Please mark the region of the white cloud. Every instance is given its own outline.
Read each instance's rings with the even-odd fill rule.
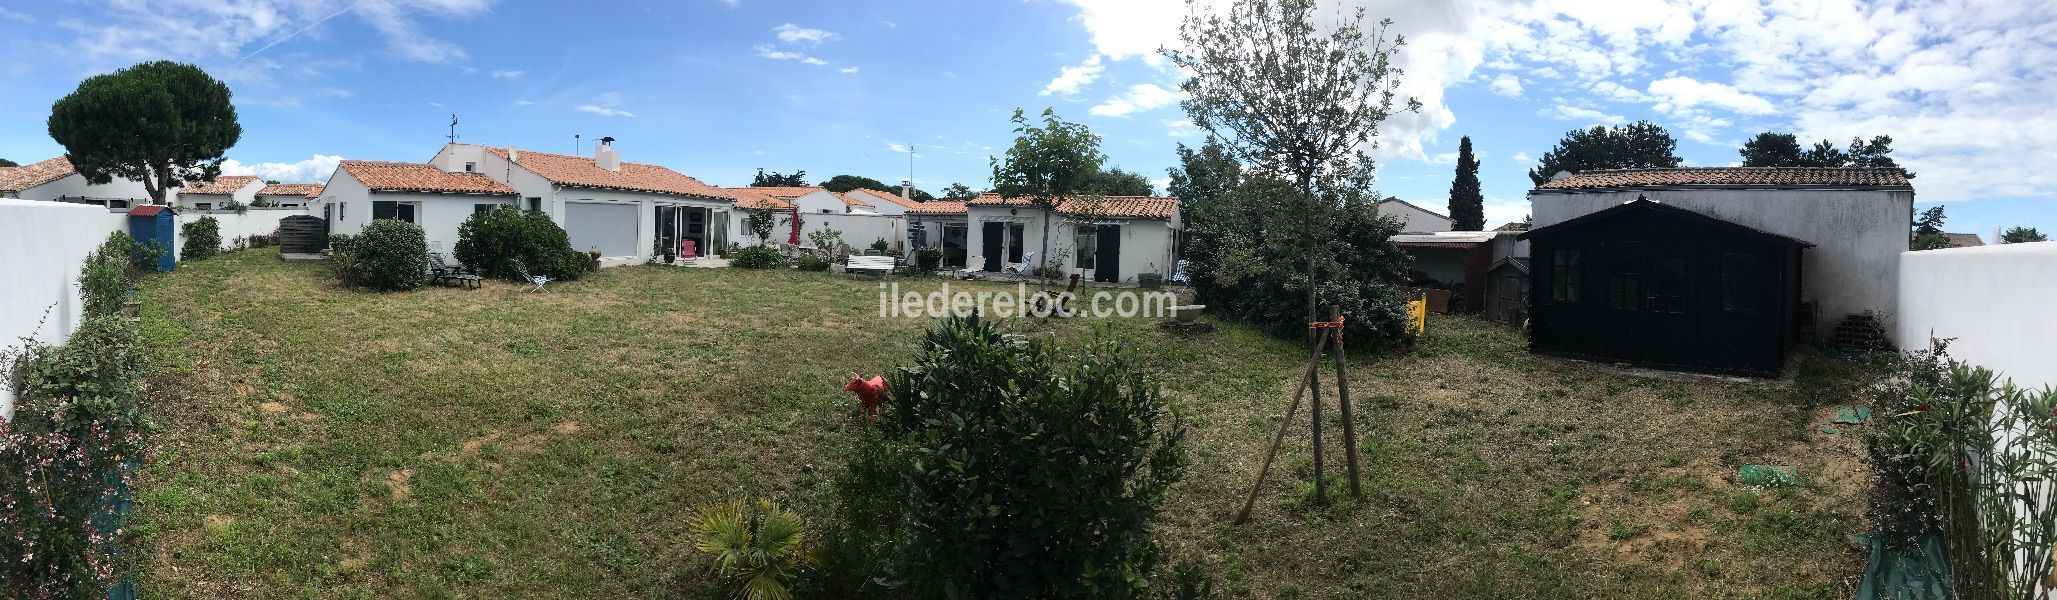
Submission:
[[[816,66],[825,66],[830,63],[815,57],[806,57],[799,60],[804,64]]]
[[[1100,54],[1095,54],[1090,56],[1079,65],[1063,67],[1059,75],[1051,80],[1038,95],[1062,94],[1067,95],[1078,93],[1083,87],[1098,79],[1105,69]]]
[[[1490,81],[1489,88],[1494,94],[1509,97],[1521,97],[1523,93],[1523,87],[1519,79],[1512,75],[1502,73]]]
[[[1483,204],[1485,221],[1485,227],[1491,228],[1511,222],[1519,221],[1531,214],[1531,204],[1525,199],[1510,200],[1493,196],[1487,196]]]
[[[617,92],[607,92],[598,96],[593,103],[578,105],[575,110],[607,117],[635,117],[635,113],[619,108],[624,98]]]
[[[519,79],[525,75],[525,71],[519,70],[494,70],[489,73],[490,77],[501,79]]]
[[[883,26],[889,28],[897,28],[897,22],[890,20],[882,20],[878,22]]]
[[[1655,106],[1659,110],[1668,110],[1672,107],[1692,108],[1704,105],[1718,107],[1742,114],[1761,115],[1775,112],[1773,105],[1763,98],[1742,92],[1728,85],[1716,82],[1702,82],[1687,77],[1675,76],[1653,81],[1647,86],[1647,93],[1661,101]]]
[[[301,38],[324,35],[323,24],[349,14],[375,32],[389,52],[411,62],[452,63],[468,58],[463,48],[430,34],[445,24],[423,27],[422,19],[457,20],[488,12],[496,0],[266,0],[151,2],[95,0],[92,20],[59,19],[53,28],[73,33],[65,58],[91,71],[116,68],[144,60],[169,59],[193,62],[237,81],[265,81],[273,71],[286,70],[292,63],[266,60],[258,55]]]
[[[898,143],[890,143],[890,142],[885,145],[891,152],[905,154],[910,152],[910,147],[904,144]]]
[[[515,102],[515,106],[522,106],[522,107],[535,105],[536,103],[532,101],[526,100],[519,100]]]
[[[798,60],[808,58],[806,55],[798,52],[784,51],[778,50],[769,44],[755,47],[755,51],[759,57],[777,60]]]
[[[1182,93],[1151,84],[1138,84],[1130,87],[1127,93],[1108,98],[1106,101],[1089,109],[1090,114],[1101,116],[1124,117],[1134,112],[1152,110],[1172,103],[1182,98]]]
[[[1516,152],[1511,158],[1512,161],[1519,164],[1529,164],[1535,161],[1525,152]]]
[[[1168,128],[1168,134],[1173,137],[1197,137],[1205,133],[1189,119],[1169,119],[1164,121],[1164,125]]]
[[[845,74],[855,74],[860,72],[860,68],[855,66],[851,66],[849,67],[845,67],[838,69],[839,72]]]
[[[738,7],[740,4],[740,0],[719,0],[732,9]]]
[[[1538,114],[1561,120],[1578,122],[1580,126],[1601,125],[1618,125],[1628,122],[1623,115],[1608,114],[1597,110],[1558,103]]]
[[[773,29],[779,40],[788,43],[794,43],[817,44],[838,39],[839,35],[825,30],[801,27],[791,23],[787,23]]]
[[[334,156],[315,154],[311,158],[295,162],[270,162],[247,164],[231,159],[223,161],[222,172],[226,175],[253,175],[265,180],[273,180],[289,183],[326,182],[342,160],[342,156]]]

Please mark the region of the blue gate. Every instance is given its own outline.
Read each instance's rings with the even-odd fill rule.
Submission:
[[[155,247],[159,250],[159,259],[158,270],[162,272],[170,272],[175,269],[176,261],[175,253],[176,241],[176,214],[170,207],[161,205],[137,206],[129,211],[129,234],[140,244]]]

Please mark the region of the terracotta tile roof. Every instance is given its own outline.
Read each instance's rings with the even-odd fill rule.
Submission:
[[[1178,212],[1178,199],[1171,197],[1137,196],[1104,196],[1100,207],[1094,212],[1097,216],[1137,218],[1170,219]],[[987,192],[965,203],[969,206],[1027,206],[1033,204],[1028,197],[1003,198],[997,194]],[[1057,212],[1076,215],[1086,208],[1073,199],[1067,198],[1056,204]]]
[[[1948,241],[1951,247],[1964,247],[1983,246],[1984,244],[1981,238],[1976,233],[1946,233],[1943,234]]]
[[[914,203],[906,208],[906,212],[910,214],[965,214],[967,210],[966,202],[960,201],[947,201],[940,200],[936,201]]]
[[[258,195],[288,195],[312,197],[319,197],[325,186],[319,183],[279,183],[277,184],[268,184],[257,192]]]
[[[479,173],[449,173],[429,164],[376,161],[344,160],[338,167],[372,191],[400,191],[516,195],[516,191]]]
[[[1888,168],[1724,167],[1698,168],[1593,170],[1536,186],[1538,190],[1558,190],[1633,187],[1706,186],[1783,187],[1804,186],[1853,187],[1910,187],[1909,181],[1901,170]]]
[[[891,192],[867,188],[862,188],[862,191],[869,195],[880,199],[886,202],[910,209],[920,206],[922,203],[918,201],[912,200]]]
[[[663,166],[622,161],[619,171],[610,171],[599,167],[593,158],[523,150],[516,150],[514,162],[554,183],[573,186],[719,198],[725,197],[717,188]],[[486,150],[504,158],[509,157],[507,148],[486,147]]]
[[[1498,232],[1518,232],[1527,231],[1530,227],[1532,223],[1524,222],[1509,222],[1498,227],[1492,230]]]
[[[18,192],[60,179],[76,172],[67,158],[60,156],[34,163],[13,167],[0,167],[0,192]]]
[[[195,194],[228,195],[260,180],[254,176],[239,176],[226,175],[217,177],[214,182],[187,182],[180,190],[180,194]]]
[[[759,187],[737,188],[724,188],[729,190],[740,189],[749,189],[776,198],[791,199],[825,189],[814,186],[794,186],[792,187]]]
[[[834,196],[842,200],[847,204],[854,206],[870,208],[875,205],[867,201],[863,200],[861,196],[854,196],[839,192],[829,192]]]
[[[768,207],[787,209],[794,208],[792,203],[775,195],[768,193],[762,190],[782,188],[765,188],[744,187],[740,188],[719,188],[718,192],[724,197],[732,199],[737,207],[745,209]]]

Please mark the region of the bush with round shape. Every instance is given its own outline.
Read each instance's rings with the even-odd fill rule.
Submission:
[[[785,266],[785,260],[776,248],[769,246],[748,246],[731,253],[730,266],[747,269],[766,269],[781,268]]]
[[[831,263],[828,259],[810,254],[799,257],[796,261],[796,267],[801,270],[806,271],[826,271],[831,267]]]
[[[404,291],[420,287],[427,282],[428,252],[424,230],[416,224],[390,219],[377,219],[363,228],[350,243],[350,256],[357,284],[381,291]]]
[[[572,249],[567,233],[544,213],[537,211],[523,211],[511,206],[503,206],[496,209],[475,213],[460,225],[458,241],[453,249],[455,260],[485,276],[520,281],[523,271],[516,263],[526,268],[530,275],[545,276],[558,281],[574,280],[590,270],[588,254]]]
[[[940,267],[943,254],[941,248],[928,247],[924,247],[916,250],[915,254],[916,260],[919,270],[926,272],[937,270]]]
[[[181,260],[202,260],[216,255],[220,252],[221,240],[218,221],[210,216],[204,216],[199,219],[181,225],[181,232],[185,239],[180,255]]]

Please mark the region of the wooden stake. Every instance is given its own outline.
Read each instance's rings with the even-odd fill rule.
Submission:
[[[1315,492],[1314,505],[1319,506],[1327,506],[1324,461],[1322,402],[1319,388],[1318,369],[1321,347],[1327,343],[1329,337],[1325,331],[1317,330],[1320,340],[1311,345],[1312,351],[1309,358],[1308,383],[1311,405],[1312,445],[1312,466],[1315,484]]]
[[[1255,500],[1266,478],[1285,435],[1291,424],[1310,382],[1314,381],[1314,372],[1317,363],[1310,359],[1307,373],[1300,379],[1301,384],[1294,394],[1293,400],[1276,433],[1260,469],[1259,475],[1248,496],[1244,505],[1231,524],[1239,525],[1246,521],[1254,505]],[[1327,340],[1325,336],[1315,345],[1314,352],[1317,357]]]
[[[1362,498],[1357,449],[1357,441],[1347,379],[1346,357],[1343,330],[1339,328],[1334,331],[1334,355],[1336,371],[1335,376],[1338,386],[1338,396],[1341,413],[1348,475],[1351,495],[1357,498]],[[1341,320],[1343,316],[1338,308],[1332,307],[1329,317],[1330,321]]]

